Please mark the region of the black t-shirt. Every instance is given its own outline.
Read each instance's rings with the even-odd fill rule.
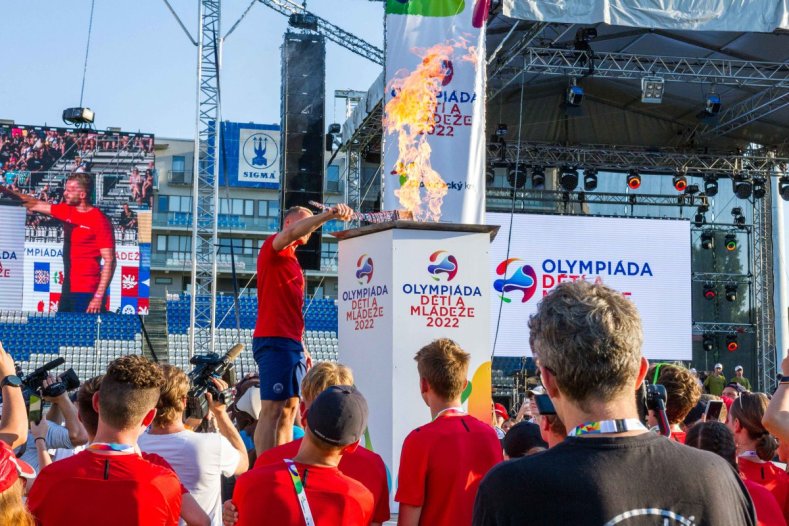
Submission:
[[[474,511],[474,526],[587,525],[592,526],[752,526],[756,524],[753,506],[745,488],[733,468],[723,459],[712,453],[688,447],[653,433],[647,433],[638,436],[622,437],[567,438],[564,442],[545,452],[503,463],[493,468],[484,479],[478,491]]]

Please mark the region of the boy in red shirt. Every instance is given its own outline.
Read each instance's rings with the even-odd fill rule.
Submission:
[[[379,455],[363,447],[345,451],[338,466],[342,473],[361,483],[373,494],[374,510],[371,526],[379,526],[390,519],[388,478],[385,464]],[[302,421],[306,421],[308,412],[315,398],[326,389],[335,385],[354,385],[354,380],[351,370],[346,366],[329,362],[321,362],[312,368],[306,375],[301,384],[302,397],[301,408]],[[274,464],[280,464],[286,459],[294,458],[298,453],[303,439],[298,439],[266,451],[256,459],[254,469]],[[226,501],[222,519],[226,526],[234,524],[238,518],[232,501]]]
[[[32,486],[27,503],[39,526],[61,525],[66,522],[83,526],[97,526],[109,524],[116,526],[174,526],[178,524],[181,504],[181,487],[177,476],[170,470],[141,458],[136,451],[137,439],[152,422],[163,378],[160,368],[142,356],[124,356],[111,363],[103,380],[99,392],[94,395],[93,403],[99,414],[98,427],[94,441],[83,452],[45,467]]]
[[[494,430],[488,425],[469,415],[462,409],[460,397],[466,386],[470,355],[462,350],[454,341],[444,338],[435,341],[421,349],[415,357],[419,374],[422,397],[430,409],[433,422],[412,431],[405,439],[401,454],[397,493],[395,499],[400,505],[398,526],[429,525],[433,526],[471,524],[474,502],[480,482],[490,468],[502,460],[502,448]]]
[[[344,453],[357,447],[367,423],[367,404],[361,394],[352,386],[332,386],[319,395],[312,404],[307,420],[306,434],[295,457],[270,465],[254,469],[238,477],[232,500],[238,511],[238,526],[269,524],[280,526],[301,526],[305,524],[330,525],[366,525],[371,522],[373,513],[373,494],[359,482],[343,474],[337,467]]]

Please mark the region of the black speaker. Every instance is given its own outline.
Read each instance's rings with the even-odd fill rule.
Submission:
[[[312,34],[300,34],[287,32],[282,47],[282,94],[281,123],[284,148],[282,174],[283,187],[281,211],[285,211],[294,206],[308,207],[309,200],[323,202],[325,130],[325,42],[323,36]],[[321,270],[321,231],[317,230],[307,244],[297,249],[297,256],[304,270]]]

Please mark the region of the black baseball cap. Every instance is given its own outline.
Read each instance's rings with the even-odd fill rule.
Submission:
[[[535,447],[547,448],[548,444],[542,439],[539,426],[530,422],[521,422],[511,427],[502,441],[503,448],[509,458],[516,458],[525,456],[528,451]]]
[[[368,413],[368,407],[365,399],[355,387],[338,385],[330,387],[323,391],[312,403],[307,414],[307,423],[311,432],[320,439],[330,444],[338,446],[344,446],[358,442],[361,438],[367,425]]]

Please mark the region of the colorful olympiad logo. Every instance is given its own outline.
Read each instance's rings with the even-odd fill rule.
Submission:
[[[374,270],[373,261],[367,254],[363,254],[357,261],[356,265],[357,269],[355,274],[357,279],[359,280],[359,285],[364,284],[364,278],[366,278],[368,285],[372,279]]]
[[[439,274],[447,274],[447,281],[452,281],[458,272],[458,264],[457,259],[446,251],[442,250],[438,250],[432,254],[429,259],[434,264],[429,265],[427,269],[433,279],[439,282]],[[446,254],[443,258],[439,261],[440,254]]]
[[[519,258],[511,258],[501,262],[496,269],[497,275],[504,276],[504,279],[498,279],[494,281],[494,289],[501,293],[500,298],[506,303],[513,301],[505,295],[511,291],[519,291],[523,292],[522,303],[526,302],[533,297],[537,288],[537,277],[533,268],[528,265],[513,265],[517,269],[508,279],[506,275],[509,265],[514,262],[521,261]]]

